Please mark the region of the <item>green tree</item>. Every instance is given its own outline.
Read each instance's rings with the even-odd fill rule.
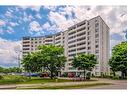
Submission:
[[[111,58],[110,58],[108,63],[109,63],[111,71],[112,69],[113,75],[114,76],[116,76],[116,73],[115,73],[117,70],[116,65],[114,63],[114,57],[113,57]]]
[[[73,64],[72,64],[75,68],[79,68],[83,70],[84,70],[84,80],[86,77],[86,70],[87,70],[91,71],[94,66],[98,63],[97,60],[96,56],[92,54],[81,54],[79,55],[74,57],[73,62]]]
[[[2,67],[0,67],[0,73],[4,73],[4,68]]]
[[[23,58],[22,62],[25,72],[26,70],[29,74],[30,77],[30,73],[33,72],[37,72],[41,71],[42,65],[41,65],[39,61],[38,63],[38,56],[36,52],[32,53],[29,53]]]
[[[50,78],[53,79],[53,77],[58,75],[58,72],[60,72],[62,68],[63,67],[64,67],[66,61],[66,57],[64,55],[64,51],[63,47],[59,47],[54,45],[41,45],[43,46],[39,46],[38,49],[39,49],[38,54],[38,61],[42,63],[40,64],[42,64],[44,68],[48,69],[51,75]]]
[[[115,69],[115,71],[121,71],[121,78],[124,79],[126,75],[127,67],[127,42],[123,42],[113,47],[112,52],[112,56],[109,62],[109,64],[112,70]]]

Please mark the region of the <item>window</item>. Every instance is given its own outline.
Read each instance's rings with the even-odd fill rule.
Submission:
[[[81,42],[83,43],[78,43],[77,46],[83,45],[87,43],[85,42]]]
[[[72,61],[73,59],[72,58],[67,61]]]
[[[95,23],[95,27],[98,27],[99,25],[99,23]]]
[[[84,37],[77,39],[77,41],[85,40],[86,38],[87,37]]]
[[[90,40],[90,36],[88,36],[87,39]]]
[[[23,44],[30,43],[30,41],[26,41],[28,42],[23,42]]]
[[[69,41],[68,44],[73,43],[77,40],[71,40],[73,41]]]
[[[98,38],[99,36],[99,34],[95,34],[95,38]]]
[[[70,45],[69,48],[76,47],[76,45]]]
[[[99,39],[97,39],[96,38],[95,43],[99,43]]]
[[[88,42],[88,44],[89,46],[91,42]]]
[[[83,32],[76,35],[78,36],[76,37],[81,36],[86,34],[86,32]]]
[[[90,35],[90,31],[89,30],[88,35]]]
[[[54,43],[56,44],[61,43],[61,41],[57,41],[57,42]]]
[[[85,27],[78,29],[77,32],[81,31],[86,29],[86,27]]]
[[[88,50],[92,49],[90,48],[92,47],[88,47]]]
[[[89,30],[89,27],[86,29]]]
[[[67,39],[72,39],[76,37],[77,36],[72,36]]]
[[[23,47],[29,47],[29,45],[23,45]]]
[[[76,26],[78,27],[86,24],[86,22],[84,21],[80,23]]]
[[[100,46],[98,45],[94,46],[97,48]]]
[[[89,25],[89,22],[87,22],[87,25]]]
[[[96,22],[99,20],[95,19],[95,23]]]
[[[23,48],[23,50],[29,50],[29,48]]]
[[[95,32],[99,32],[99,29],[97,28],[96,27]]]
[[[62,38],[60,37],[59,37],[54,40],[60,40]]]
[[[45,40],[45,42],[52,42],[52,40]]]
[[[68,34],[70,35],[75,34],[77,32],[75,31],[70,33]]]
[[[72,63],[67,64],[70,66],[72,66]]]
[[[73,56],[73,57],[77,54],[69,54],[69,57]]]
[[[69,50],[69,52],[73,52],[77,50],[75,49],[71,49],[73,50]]]
[[[96,54],[99,53],[99,50],[96,50],[95,52]]]
[[[87,48],[85,47],[81,47],[83,48],[77,48],[77,50],[82,50]]]

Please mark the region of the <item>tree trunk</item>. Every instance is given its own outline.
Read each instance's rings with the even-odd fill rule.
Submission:
[[[113,73],[114,78],[116,75],[114,70]]]
[[[29,79],[31,79],[31,74],[29,70],[28,74],[29,72]]]
[[[53,79],[53,71],[51,69],[51,74],[50,78]]]
[[[121,79],[124,79],[124,71],[121,71]]]
[[[125,71],[125,78],[127,75],[127,71]]]
[[[84,81],[86,77],[86,69],[84,69]]]

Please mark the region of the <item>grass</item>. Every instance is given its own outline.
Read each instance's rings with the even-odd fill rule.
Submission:
[[[16,88],[19,89],[78,89],[90,87],[96,86],[107,85],[111,85],[111,83],[94,83],[90,84],[83,84],[75,85],[71,85],[63,86],[65,85],[57,86],[45,86],[37,87],[29,88],[31,87],[27,88]]]
[[[27,77],[22,76],[10,75],[5,75],[3,76],[4,78],[0,80],[0,85],[9,84],[38,84],[36,83],[40,84],[38,83],[44,84],[42,83],[56,82],[56,80],[55,79],[45,78],[35,77],[31,77],[31,79],[30,79]],[[73,80],[60,79],[59,78],[57,82],[70,82]]]

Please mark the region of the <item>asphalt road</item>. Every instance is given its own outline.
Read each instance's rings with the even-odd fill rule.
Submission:
[[[97,80],[102,81],[112,83],[112,85],[107,85],[97,86],[86,88],[84,89],[113,89],[111,90],[116,89],[126,89],[127,91],[127,80],[117,80],[103,79],[99,79]]]

